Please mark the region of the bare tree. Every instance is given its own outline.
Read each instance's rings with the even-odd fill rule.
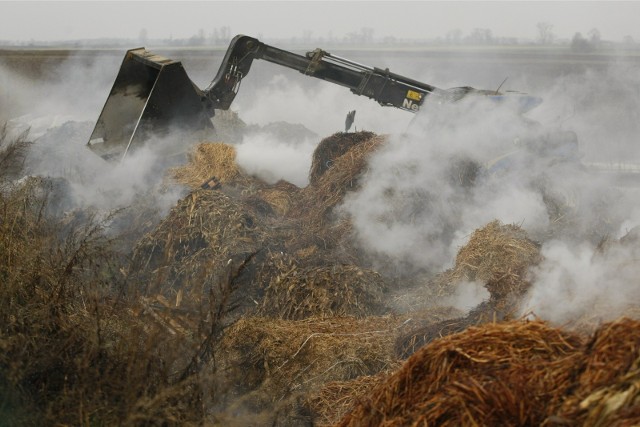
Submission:
[[[479,44],[491,44],[493,41],[493,37],[491,29],[481,28],[475,28],[471,33],[466,39],[468,41],[472,43]]]
[[[455,29],[447,32],[445,39],[446,42],[452,44],[460,44],[460,43],[462,39],[462,31],[459,29]]]
[[[590,42],[593,46],[595,48],[600,44],[601,40],[601,36],[600,32],[597,28],[593,28],[587,33],[589,37]]]
[[[571,50],[575,52],[582,53],[586,53],[594,51],[594,46],[589,41],[589,40],[582,36],[581,32],[576,32],[573,37],[571,44]]]
[[[552,44],[555,39],[555,35],[552,30],[553,29],[553,25],[547,22],[540,22],[536,24],[538,32],[538,40],[540,44],[545,45]]]

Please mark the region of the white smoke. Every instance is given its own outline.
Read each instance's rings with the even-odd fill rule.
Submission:
[[[402,267],[440,271],[450,266],[456,253],[473,231],[494,219],[519,224],[543,245],[544,262],[536,269],[527,309],[559,323],[584,314],[595,301],[610,307],[612,315],[638,296],[634,289],[635,271],[626,267],[637,258],[632,251],[616,250],[603,257],[597,256],[596,245],[605,236],[619,237],[628,229],[640,223],[640,205],[637,191],[615,186],[606,178],[585,173],[585,164],[640,161],[640,146],[636,143],[640,128],[640,75],[626,65],[615,64],[609,68],[562,75],[550,80],[543,104],[522,118],[510,105],[497,105],[479,97],[455,104],[427,104],[407,129],[411,115],[394,109],[382,108],[367,98],[354,96],[347,89],[323,82],[307,86],[277,74],[258,90],[241,92],[234,104],[244,121],[261,125],[283,120],[302,124],[323,137],[343,130],[347,111],[357,110],[354,128],[392,135],[388,143],[373,156],[360,191],[347,197],[342,209],[352,216],[356,237],[364,249]],[[150,143],[117,166],[104,162],[84,146],[117,73],[121,57],[72,58],[45,79],[30,79],[0,67],[2,115],[22,118],[18,122],[31,126],[37,139],[27,163],[29,173],[66,179],[73,190],[73,206],[113,209],[129,205],[141,194],[152,194],[161,209],[167,210],[180,197],[180,192],[157,191],[167,164],[157,148],[176,140],[171,138]],[[273,183],[282,178],[304,186],[313,148],[320,140],[306,139],[291,143],[260,132],[246,136],[238,146],[238,162],[246,169]],[[576,154],[561,151],[569,145],[554,143],[569,138],[573,130],[579,139],[581,162],[563,160]],[[460,301],[475,300],[463,294]]]
[[[405,129],[411,119],[411,115],[394,108],[382,108],[369,98],[354,95],[346,88],[307,77],[303,85],[296,80],[277,72],[265,85],[250,92],[240,92],[234,104],[243,119],[248,123],[265,124],[284,120],[293,123],[300,123],[317,134],[327,136],[339,131],[344,131],[346,114],[350,111],[356,110],[355,122],[351,130],[365,130],[381,133],[398,133]]]
[[[619,237],[627,229],[639,223],[640,201],[637,190],[620,186],[608,175],[588,172],[586,167],[593,163],[627,162],[637,160],[640,101],[640,78],[627,67],[614,65],[609,69],[562,76],[551,82],[543,104],[523,118],[509,105],[499,106],[480,98],[454,104],[426,104],[408,132],[391,138],[388,144],[373,155],[361,190],[346,199],[342,209],[352,217],[356,238],[363,248],[389,262],[412,269],[429,269],[435,273],[450,267],[458,250],[473,231],[494,219],[522,226],[533,239],[542,243],[545,260],[535,271],[534,282],[525,308],[549,320],[563,322],[584,315],[595,302],[609,308],[610,318],[620,313],[629,301],[638,301],[637,272],[631,267],[638,255],[624,250],[611,251],[606,257],[595,256],[597,244],[605,237]],[[480,166],[472,185],[460,185],[465,175],[464,164]],[[580,142],[578,153],[572,143],[573,131]]]
[[[122,59],[105,55],[85,56],[80,54],[70,57],[55,67],[47,67],[43,76],[25,77],[4,67],[0,67],[2,78],[12,83],[2,92],[1,106],[6,106],[3,113],[12,118],[7,122],[13,132],[28,130],[32,144],[26,160],[25,174],[45,177],[65,182],[65,192],[55,194],[66,199],[57,203],[65,210],[89,208],[107,212],[129,207],[143,196],[151,207],[165,213],[183,193],[183,188],[162,186],[164,175],[172,159],[163,156],[163,149],[183,140],[180,136],[172,135],[151,141],[141,149],[137,150],[120,163],[108,163],[90,150],[86,145],[118,71]]]
[[[297,141],[287,141],[265,133],[247,134],[237,148],[239,166],[270,183],[283,179],[302,187],[308,185],[308,177],[313,151],[322,138],[344,130],[346,115],[349,111],[356,110],[355,122],[349,131],[365,130],[381,133],[399,133],[406,128],[413,116],[395,108],[382,108],[370,99],[362,96],[355,96],[347,89],[336,85],[306,77],[303,83],[279,72],[268,79],[265,85],[254,90],[240,91],[233,107],[246,123],[264,126],[276,122],[284,121],[302,125],[321,137],[315,138],[307,137]]]
[[[162,138],[152,138],[142,147],[127,155],[121,162],[107,162],[91,151],[86,145],[93,128],[92,122],[70,122],[53,128],[36,140],[27,156],[25,168],[26,174],[54,178],[61,178],[68,182],[71,193],[65,206],[69,208],[91,208],[107,212],[128,207],[141,197],[153,204],[152,208],[165,214],[185,191],[179,186],[163,186],[165,175],[168,167],[177,163],[166,157],[166,147],[172,146],[182,139],[174,133]]]
[[[457,283],[451,294],[443,298],[441,302],[440,302],[442,306],[449,306],[457,309],[463,312],[467,312],[488,299],[490,295],[483,283],[477,282],[471,282],[461,281],[463,282]]]
[[[254,133],[244,137],[241,143],[236,145],[237,159],[238,164],[247,172],[258,177],[264,181],[272,184],[282,179],[301,187],[308,185],[308,177],[313,152],[319,141],[316,139],[306,138],[295,143],[288,142],[265,133]]]
[[[637,284],[640,273],[640,247],[617,246],[608,249],[606,254],[600,253],[591,245],[584,242],[572,245],[561,241],[551,241],[544,245],[542,252],[545,261],[533,269],[535,283],[526,301],[525,310],[533,311],[536,315],[560,324],[576,320],[584,316],[594,316],[606,320],[613,320],[629,307],[637,306],[640,302],[640,289]]]
[[[450,262],[462,240],[475,229],[495,218],[501,218],[508,222],[526,223],[535,229],[546,227],[548,221],[541,195],[535,192],[531,183],[533,176],[524,176],[513,170],[502,171],[500,177],[474,170],[474,166],[487,164],[501,153],[517,150],[516,138],[526,132],[534,132],[526,121],[521,120],[513,109],[505,105],[494,105],[492,101],[478,97],[454,104],[427,105],[412,126],[408,133],[391,139],[370,161],[370,168],[361,190],[347,198],[343,208],[352,216],[357,235],[363,246],[383,255],[412,264],[417,268],[441,269]],[[466,173],[476,174],[475,185],[471,188],[462,182]]]
[[[34,130],[46,131],[46,124],[59,124],[64,120],[74,120],[78,121],[95,120],[99,114],[120,66],[122,58],[108,55],[93,55],[88,52],[69,56],[54,67],[45,63],[40,70],[31,74],[0,64],[0,80],[3,84],[0,90],[0,119],[4,120],[21,118],[16,123],[34,125]],[[37,70],[39,61],[44,61],[36,56],[31,67]]]

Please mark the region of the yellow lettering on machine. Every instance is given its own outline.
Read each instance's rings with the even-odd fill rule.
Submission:
[[[422,94],[418,92],[410,90],[408,90],[406,95],[406,99],[407,98],[417,101],[420,101],[422,98]]]

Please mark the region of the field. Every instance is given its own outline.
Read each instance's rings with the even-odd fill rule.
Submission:
[[[122,50],[0,50],[0,124],[0,220],[0,425],[275,425],[279,426],[460,425],[636,425],[640,420],[640,291],[637,187],[586,167],[639,161],[636,51],[577,54],[562,48],[412,46],[399,49],[333,49],[331,53],[445,88],[466,85],[488,89],[518,90],[543,96],[546,101],[526,119],[505,111],[487,112],[484,104],[431,110],[413,120],[409,113],[384,109],[343,89],[270,64],[256,64],[242,85],[233,111],[216,113],[217,134],[187,146],[173,133],[159,137],[118,164],[104,162],[85,146],[122,61]],[[194,83],[205,88],[216,72],[224,49],[154,49],[158,54],[181,60]],[[356,129],[344,133],[344,113],[357,107]],[[182,155],[165,158],[157,152],[166,146],[184,148]]]

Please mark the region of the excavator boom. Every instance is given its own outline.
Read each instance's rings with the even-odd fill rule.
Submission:
[[[190,80],[181,63],[150,53],[143,48],[133,49],[127,52],[110,93],[88,143],[89,147],[106,160],[121,159],[155,134],[160,134],[169,129],[186,129],[194,131],[213,128],[211,122],[215,109],[225,110],[229,109],[239,89],[242,79],[246,77],[255,58],[296,70],[306,75],[346,87],[353,93],[371,98],[383,106],[389,106],[416,113],[427,97],[437,93],[444,100],[454,101],[471,92],[481,92],[469,87],[442,90],[430,85],[378,68],[360,64],[319,49],[300,55],[268,45],[248,36],[238,35],[231,42],[215,78],[205,90],[201,90]],[[497,91],[489,96],[497,98],[501,96]],[[526,97],[529,101],[537,99],[532,97]]]
[[[417,111],[427,95],[437,90],[435,87],[382,69],[366,66],[331,54],[325,51],[317,49],[303,56],[265,44],[254,38],[240,35],[234,38],[229,48],[218,73],[210,86],[205,92],[217,109],[229,109],[240,82],[247,74],[254,59],[259,59],[293,69],[310,76],[349,88],[354,94],[366,96],[385,106],[391,106],[413,112]]]

